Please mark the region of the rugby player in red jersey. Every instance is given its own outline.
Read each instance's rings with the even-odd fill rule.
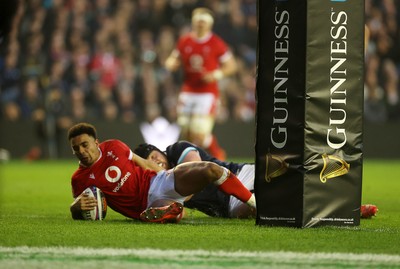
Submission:
[[[178,117],[177,121],[181,128],[181,139],[187,140],[200,146],[205,149],[212,155],[221,160],[225,160],[225,152],[219,145],[216,138],[212,133],[215,122],[216,113],[219,102],[219,96],[218,81],[227,76],[234,74],[238,68],[234,57],[227,45],[219,36],[212,32],[212,28],[214,20],[212,12],[206,8],[195,8],[192,13],[192,30],[188,33],[180,37],[175,48],[165,62],[165,67],[172,72],[176,71],[182,67],[184,72],[184,79],[178,102],[177,111]]]
[[[97,200],[82,193],[87,187],[95,186],[101,189],[105,196],[109,207],[127,217],[148,222],[179,222],[183,208],[182,203],[192,195],[200,191],[210,183],[216,184],[220,190],[227,194],[234,196],[251,207],[255,208],[255,197],[229,170],[211,162],[193,162],[181,164],[170,170],[165,170],[151,161],[146,160],[133,153],[131,149],[120,140],[108,140],[100,143],[97,138],[97,131],[93,125],[86,123],[80,123],[71,127],[68,132],[68,139],[74,155],[79,159],[79,168],[73,173],[71,181],[73,195],[75,199],[70,208],[73,219],[82,219],[82,212],[95,208]]]

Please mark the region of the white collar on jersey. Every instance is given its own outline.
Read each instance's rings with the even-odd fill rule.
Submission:
[[[203,37],[199,38],[195,36],[194,37],[195,41],[198,43],[204,43],[211,39],[212,35],[212,32],[209,32],[208,34]]]

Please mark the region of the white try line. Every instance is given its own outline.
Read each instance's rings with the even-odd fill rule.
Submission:
[[[350,266],[360,268],[376,268],[400,266],[400,255],[374,254],[334,253],[305,253],[293,252],[225,251],[199,250],[166,250],[145,248],[145,249],[104,248],[62,247],[32,247],[23,246],[19,247],[0,247],[0,268],[14,268],[18,265],[28,268],[54,268],[55,264],[59,268],[74,266],[74,268],[93,268],[99,265],[123,268],[133,266],[165,268],[220,268],[224,267],[237,268],[264,268],[268,266],[272,268],[306,268],[310,266],[314,268],[343,268],[343,266]]]

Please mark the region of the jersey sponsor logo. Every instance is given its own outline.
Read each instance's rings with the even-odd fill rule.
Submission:
[[[114,188],[113,192],[118,192],[120,189],[128,179],[130,177],[131,173],[129,172],[128,171],[122,179],[121,182],[119,182],[117,186]]]
[[[115,166],[110,166],[105,172],[105,177],[109,182],[114,183],[120,180],[121,175],[121,171],[119,167]]]

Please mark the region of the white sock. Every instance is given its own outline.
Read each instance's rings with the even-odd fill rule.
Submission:
[[[256,208],[256,201],[255,196],[253,193],[252,195],[248,201],[245,203],[251,207]]]
[[[222,166],[223,170],[223,173],[220,178],[216,181],[214,181],[214,184],[218,186],[224,183],[228,178],[229,174],[229,170],[227,168],[223,167]]]

